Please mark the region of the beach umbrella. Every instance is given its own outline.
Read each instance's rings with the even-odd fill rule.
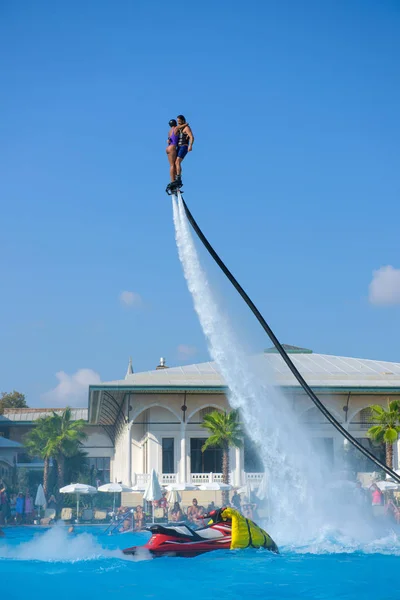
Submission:
[[[35,502],[34,504],[39,507],[39,519],[40,517],[40,508],[46,508],[47,503],[44,491],[42,484],[39,484],[36,495]]]
[[[144,483],[139,483],[132,487],[131,486],[131,491],[134,492],[144,492],[146,489],[148,484]]]
[[[221,482],[217,482],[213,481],[215,482],[205,482],[198,486],[198,489],[202,491],[220,491],[222,490],[227,491],[232,489],[232,487],[230,484],[226,484]]]
[[[265,472],[256,493],[256,497],[261,501],[265,500],[268,496],[268,493],[267,476]]]
[[[398,491],[400,488],[399,484],[394,483],[389,481],[379,481],[375,482],[379,489],[384,492],[389,491]]]
[[[177,502],[181,502],[181,497],[178,491],[174,489],[175,490],[168,491],[167,497],[167,502],[172,505],[174,505],[176,501]]]
[[[176,491],[189,491],[198,489],[197,486],[191,483],[187,482],[182,482],[184,483],[172,483],[166,486],[166,490],[169,492]]]
[[[111,493],[113,493],[113,513],[115,516],[115,503],[116,495],[117,493],[126,492],[132,492],[132,488],[123,484],[119,483],[111,483],[111,482],[103,485],[98,488],[97,489],[98,492]]]
[[[160,500],[162,497],[162,492],[160,484],[156,473],[154,467],[151,472],[150,478],[143,496],[144,499],[152,503],[152,509],[153,523],[154,521],[154,502]]]
[[[245,485],[241,486],[237,491],[240,495],[244,494],[248,501],[250,501],[251,495],[251,486],[248,480]]]
[[[81,495],[93,495],[97,493],[97,489],[94,487],[87,484],[74,483],[59,489],[60,493],[64,493],[75,494],[77,495],[77,517],[76,522],[79,522],[79,504]]]

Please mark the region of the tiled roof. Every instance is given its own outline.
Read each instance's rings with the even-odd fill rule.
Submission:
[[[21,443],[14,441],[8,439],[0,436],[0,449],[5,448],[20,448],[24,446]]]

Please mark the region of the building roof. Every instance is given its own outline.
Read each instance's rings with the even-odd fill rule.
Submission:
[[[209,394],[227,392],[227,386],[214,361],[178,367],[158,369],[146,372],[129,374],[123,379],[89,386],[89,424],[102,424],[113,441],[122,430],[126,423],[123,409],[126,393],[168,393],[179,392]],[[346,393],[352,391],[360,393],[400,393],[400,363],[315,354],[305,349],[293,348],[291,359],[308,384],[318,393]],[[268,352],[252,357],[258,371],[270,371],[272,380],[278,385],[293,390],[302,389],[279,354]]]
[[[0,424],[10,422],[16,423],[20,422],[25,424],[28,423],[33,422],[41,418],[51,416],[53,412],[62,413],[66,408],[24,408],[22,409],[5,409],[3,415],[0,415]],[[82,420],[87,420],[88,416],[88,408],[72,408],[71,411],[73,420],[84,419]]]
[[[306,381],[313,387],[322,389],[343,388],[347,389],[356,388],[368,389],[375,388],[400,388],[400,363],[326,355],[307,352],[291,354],[291,359]],[[101,389],[105,387],[144,388],[225,388],[226,384],[213,361],[179,367],[130,374],[123,379],[103,383],[99,385],[91,386],[91,389]],[[272,353],[266,353],[256,356],[253,360],[271,371],[276,384],[286,387],[300,387],[297,381],[287,367],[280,355]]]
[[[24,446],[20,443],[0,436],[0,450],[4,448],[8,449],[11,448],[20,448]]]

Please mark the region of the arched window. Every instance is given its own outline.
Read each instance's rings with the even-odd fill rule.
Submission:
[[[202,422],[207,414],[209,414],[217,410],[213,407],[209,406],[204,408],[199,411],[199,421]],[[218,412],[220,412],[219,410]]]
[[[374,423],[372,419],[372,412],[371,408],[368,407],[363,409],[353,418],[352,423],[356,424],[356,423],[360,425],[360,429],[367,430],[371,427]]]

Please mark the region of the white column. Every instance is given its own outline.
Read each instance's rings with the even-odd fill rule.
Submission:
[[[132,421],[128,426],[128,443],[127,464],[127,484],[128,486],[132,486],[132,448],[131,431]]]
[[[186,433],[185,424],[182,422],[180,432],[181,437],[180,440],[180,479],[181,483],[186,482],[187,473],[186,462],[187,464],[186,447]]]
[[[234,481],[234,485],[239,487],[241,484],[242,471],[243,467],[242,462],[242,452],[240,448],[235,448],[235,464]]]
[[[399,461],[400,455],[400,451],[399,453],[400,447],[400,438],[395,445],[394,443],[394,449],[393,464],[393,468],[397,470],[400,469],[400,459]]]

